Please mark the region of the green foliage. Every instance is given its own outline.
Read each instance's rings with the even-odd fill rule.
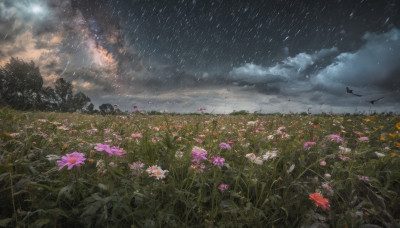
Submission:
[[[82,111],[86,111],[91,99],[81,92],[74,94],[72,93],[73,87],[71,83],[66,81],[62,78],[57,79],[54,86],[56,88],[47,87],[43,88],[43,79],[37,66],[35,66],[34,62],[27,63],[17,58],[11,58],[8,64],[7,62],[4,67],[0,67],[0,106],[9,106],[17,110],[29,110],[52,111],[69,112]],[[94,111],[91,108],[91,113]]]
[[[400,141],[397,124],[400,120],[399,116],[291,115],[152,115],[106,116],[71,113],[24,113],[8,109],[0,109],[1,128],[0,147],[0,227],[209,227],[213,226],[238,227],[394,227],[399,224],[400,182]],[[56,161],[45,157],[51,154],[62,156],[75,151],[83,153],[87,159],[83,166],[59,170]],[[194,166],[190,153],[195,145],[208,151],[203,169]],[[126,154],[122,156],[112,156],[94,149],[97,143],[124,148]],[[330,210],[324,210],[309,199],[309,195],[317,192],[330,201]],[[157,179],[149,175],[146,169],[154,165],[168,171],[165,178]],[[246,155],[253,153],[257,158],[274,151],[278,154],[273,158],[266,157],[261,164],[253,163]],[[219,168],[210,162],[212,156],[225,158],[225,165]],[[329,140],[328,135],[339,133],[344,140],[343,144]],[[219,143],[231,141],[231,150],[219,148]],[[230,187],[223,192],[217,188],[223,183]],[[304,147],[304,142],[316,142],[314,146]],[[360,141],[361,136],[368,137],[369,141]],[[144,164],[143,168],[131,168],[139,164]],[[141,134],[134,139],[131,134]]]
[[[249,114],[248,111],[244,110],[239,110],[241,111],[234,111],[229,114],[231,115],[245,115]]]

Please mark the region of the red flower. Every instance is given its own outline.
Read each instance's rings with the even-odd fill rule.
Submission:
[[[309,199],[314,201],[316,206],[319,207],[320,207],[324,210],[329,210],[330,208],[329,199],[325,198],[318,193],[314,193],[309,195]]]

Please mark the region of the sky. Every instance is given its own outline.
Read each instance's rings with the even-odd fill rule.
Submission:
[[[213,0],[164,0],[0,0],[0,65],[4,65],[12,57],[35,62],[39,67],[46,86],[51,86],[57,78],[63,78],[72,83],[75,91],[81,91],[90,97],[96,107],[104,103],[118,104],[122,110],[132,110],[133,105],[148,111],[152,110],[184,113],[197,112],[198,106],[204,106],[209,113],[229,113],[233,111],[246,110],[250,112],[273,113],[306,112],[317,113],[400,112],[400,0],[306,0],[302,1],[284,0]],[[346,87],[353,90],[353,94],[346,92]],[[379,99],[374,104],[368,102]]]

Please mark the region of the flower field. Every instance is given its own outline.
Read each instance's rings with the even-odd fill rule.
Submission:
[[[301,227],[399,227],[400,220],[400,117],[392,115],[255,115],[150,115],[138,114],[106,116],[64,113],[20,112],[0,108],[0,227]]]

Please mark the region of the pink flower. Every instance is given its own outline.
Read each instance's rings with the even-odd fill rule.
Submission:
[[[198,163],[202,160],[207,160],[207,158],[205,156],[207,155],[207,151],[199,147],[194,147],[191,152],[190,154],[193,158],[192,162]]]
[[[111,156],[109,153],[109,157],[111,157],[113,155],[117,156],[121,156],[125,154],[126,154],[126,150],[125,152],[122,148],[119,148],[115,146],[114,145],[111,149],[111,153],[112,151]]]
[[[219,167],[223,166],[223,164],[225,160],[224,158],[216,157],[213,156],[211,159],[211,161],[214,165],[221,166]]]
[[[222,184],[221,185],[220,184],[218,188],[222,193],[225,192],[227,189],[228,191],[229,186],[226,184]]]
[[[63,167],[68,166],[68,170],[71,170],[74,166],[78,167],[82,164],[86,164],[84,162],[86,159],[83,153],[79,153],[75,151],[76,152],[74,152],[70,154],[66,154],[66,156],[62,156],[61,160],[58,160],[57,163],[60,168],[59,169],[60,171]]]
[[[310,147],[316,145],[316,142],[305,142],[303,145],[304,148]]]
[[[143,137],[140,133],[136,134],[133,133],[131,136],[133,138],[143,138]]]
[[[96,150],[100,152],[104,151],[108,153],[112,153],[111,150],[110,146],[108,145],[104,145],[99,143],[98,142],[94,148]]]
[[[121,148],[116,147],[116,146],[111,147],[108,145],[104,145],[99,143],[98,142],[94,148],[94,149],[101,152],[103,151],[107,153],[108,153],[109,157],[111,157],[113,155],[117,156],[121,156],[127,153]]]
[[[367,137],[360,137],[358,140],[361,142],[365,142],[369,141],[369,138]]]
[[[326,166],[326,161],[320,161],[320,165],[322,166]]]
[[[328,140],[339,143],[341,143],[343,146],[344,142],[343,138],[342,138],[338,135],[333,134],[328,136]]]
[[[230,150],[231,148],[232,147],[228,144],[223,142],[219,144],[219,147],[222,148]]]
[[[332,191],[332,187],[328,184],[327,183],[323,183],[322,186],[324,188],[329,191]]]
[[[131,170],[139,170],[143,168],[144,166],[144,164],[140,161],[136,162],[132,163],[134,164],[128,164],[128,166],[129,166]]]
[[[349,160],[350,160],[350,158],[342,155],[343,154],[339,154],[338,157],[340,159],[344,161]]]
[[[361,180],[369,180],[369,177],[367,176],[358,175],[358,178]]]

